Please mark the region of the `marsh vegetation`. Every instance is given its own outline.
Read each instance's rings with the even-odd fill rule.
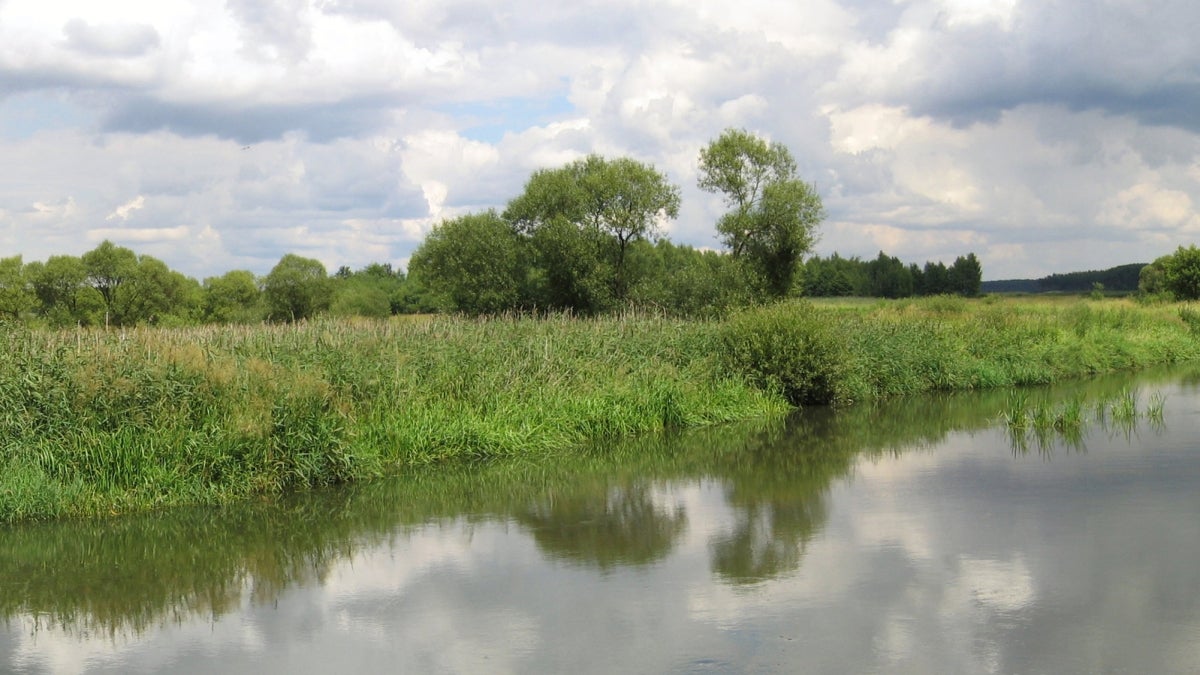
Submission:
[[[915,393],[1044,384],[1068,378],[1198,359],[1200,347],[1178,307],[1117,301],[972,300],[939,296],[922,300],[824,303],[793,302],[748,309],[724,319],[682,320],[639,313],[588,319],[411,317],[380,321],[318,321],[293,325],[159,329],[43,331],[15,327],[0,333],[0,521],[82,515],[106,515],[172,505],[218,503],[406,472],[417,466],[514,458],[549,458],[597,439],[780,415],[793,407],[829,403],[842,405]]]

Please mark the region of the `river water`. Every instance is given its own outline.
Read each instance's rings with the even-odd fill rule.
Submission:
[[[810,409],[779,423],[735,426],[599,446],[572,458],[424,474],[266,504],[214,510],[190,510],[103,522],[40,524],[0,530],[0,671],[27,673],[537,673],[803,672],[808,673],[1200,673],[1200,382],[1194,374],[1160,372],[1027,392],[1031,401],[1083,400],[1089,409],[1132,388],[1144,413],[1130,422],[1090,414],[1080,433],[1015,434],[997,421],[1010,392],[920,398],[837,411]],[[1166,395],[1161,421],[1144,415],[1154,396]]]

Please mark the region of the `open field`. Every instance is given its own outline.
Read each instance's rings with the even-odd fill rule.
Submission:
[[[907,301],[793,303],[752,309],[722,320],[686,321],[639,315],[584,320],[565,317],[476,320],[438,317],[372,322],[319,321],[301,325],[158,330],[49,332],[10,328],[0,334],[0,521],[111,514],[181,504],[216,504],[405,471],[414,466],[508,458],[545,459],[595,439],[784,414],[794,404],[842,403],[930,391],[1037,384],[1115,370],[1200,359],[1200,345],[1192,331],[1196,315],[1181,305],[1140,306],[1127,300],[937,298]]]

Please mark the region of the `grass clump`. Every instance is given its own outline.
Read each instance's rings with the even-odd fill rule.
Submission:
[[[1031,435],[1040,449],[1048,449],[1056,438],[1071,447],[1082,449],[1085,431],[1090,424],[1098,424],[1107,429],[1114,427],[1127,433],[1133,431],[1141,420],[1147,420],[1153,425],[1162,425],[1166,396],[1160,392],[1152,392],[1144,409],[1139,405],[1140,395],[1136,389],[1125,388],[1114,394],[1101,398],[1090,406],[1080,397],[1074,397],[1058,403],[1041,398],[1031,402],[1027,391],[1012,392],[999,416],[1007,430],[1014,448],[1022,452],[1027,450]]]
[[[822,404],[836,401],[845,361],[845,351],[833,324],[809,303],[795,302],[754,309],[735,315],[723,327],[721,333],[721,353],[726,367],[734,372],[745,374],[753,384],[780,395],[792,405]]]

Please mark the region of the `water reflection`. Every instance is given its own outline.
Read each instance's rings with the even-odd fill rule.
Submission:
[[[430,473],[267,504],[217,510],[197,509],[103,522],[27,526],[0,530],[0,613],[9,621],[9,644],[21,633],[67,634],[82,642],[175,633],[200,621],[214,627],[235,616],[255,626],[254,644],[277,644],[295,633],[324,648],[351,635],[358,639],[459,643],[458,658],[478,669],[505,670],[484,656],[506,654],[516,671],[540,657],[541,670],[561,670],[575,647],[560,629],[585,607],[601,608],[622,618],[606,636],[635,641],[637,626],[657,637],[679,624],[702,637],[671,640],[672,657],[689,654],[681,669],[743,662],[745,645],[705,646],[715,636],[696,627],[752,622],[779,610],[778,602],[834,604],[858,584],[873,609],[828,613],[830,636],[808,623],[768,626],[778,636],[802,629],[821,634],[831,652],[853,652],[852,635],[873,635],[872,665],[899,658],[910,664],[919,647],[965,629],[948,621],[988,624],[987,647],[999,661],[1020,662],[995,636],[1022,631],[1044,607],[1037,605],[1046,568],[1091,569],[1091,553],[1123,561],[1128,555],[1104,548],[1111,535],[1098,523],[1107,499],[1148,498],[1126,486],[1132,475],[1119,461],[1109,469],[1016,462],[995,464],[985,478],[980,468],[992,455],[963,454],[955,465],[944,462],[952,447],[988,446],[1007,392],[918,399],[839,410],[814,410],[766,425],[744,425],[600,446],[560,461]],[[1086,597],[1106,598],[1123,581],[1094,572],[1070,585],[1058,608],[1081,606]],[[1176,603],[1179,622],[1195,621],[1195,600],[1170,596],[1159,581],[1140,579],[1150,598],[1126,599],[1137,606]],[[1081,537],[1090,547],[1055,558],[1021,550],[1051,527],[1050,539]],[[1130,383],[1123,377],[1057,390],[1055,396],[1109,397]],[[940,500],[973,511],[972,519],[919,522],[913,514]],[[1165,541],[1142,523],[1121,523],[1151,548]],[[1158,571],[1176,584],[1200,580],[1173,562]],[[1052,437],[1042,451],[1048,459],[1082,448]],[[1087,428],[1094,443],[1112,440],[1114,427]],[[1073,512],[1095,515],[1081,522],[1098,531],[1076,532]],[[846,489],[861,485],[849,521]],[[1142,379],[1146,393],[1170,374]],[[522,589],[545,604],[530,608]],[[1175,468],[1162,480],[1187,478]],[[929,662],[928,670],[946,670],[946,664]]]
[[[687,515],[680,506],[668,507],[657,503],[652,494],[652,487],[644,481],[630,482],[615,486],[596,484],[565,494],[551,493],[538,499],[525,508],[516,508],[515,520],[528,528],[540,549],[550,557],[592,565],[604,570],[619,565],[645,565],[665,558],[687,527]]]

